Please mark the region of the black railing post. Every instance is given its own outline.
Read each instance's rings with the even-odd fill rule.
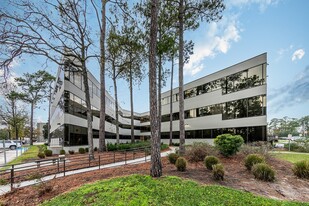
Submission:
[[[11,185],[11,190],[13,190],[14,178],[14,165],[12,165],[11,170],[11,181],[10,179]]]
[[[90,155],[88,156],[89,166],[87,167],[90,167],[90,163],[91,165],[90,160]]]
[[[101,165],[100,158],[100,154],[99,157],[99,171],[100,169],[100,163]]]
[[[126,160],[127,158],[126,159],[127,155],[127,151],[125,151],[125,164],[127,164]]]
[[[114,164],[115,162],[115,150],[114,152]]]
[[[63,171],[65,177],[65,170],[66,172],[65,163],[65,158],[63,161]]]
[[[60,158],[58,158],[57,165],[57,170],[59,174],[60,167],[59,169],[59,164]]]

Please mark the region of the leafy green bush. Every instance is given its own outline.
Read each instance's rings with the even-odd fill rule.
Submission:
[[[63,150],[60,150],[60,155],[65,155],[66,154],[65,150],[61,149]]]
[[[164,150],[169,148],[170,147],[166,144],[163,144],[162,142],[161,146],[161,150]]]
[[[219,163],[219,159],[217,157],[213,156],[206,156],[204,160],[205,167],[209,170],[212,170],[213,169],[213,165],[215,165]]]
[[[309,179],[309,160],[305,160],[301,161],[294,163],[294,165],[292,169],[294,173],[297,177],[302,178]]]
[[[85,149],[83,148],[79,148],[79,153],[81,154],[85,154]]]
[[[192,146],[188,147],[187,152],[186,150],[186,155],[188,158],[189,162],[199,162],[204,160],[207,155],[216,155],[217,153],[214,147],[210,145],[207,143],[198,142],[194,142]]]
[[[187,163],[186,159],[183,157],[179,157],[176,161],[175,165],[178,171],[186,171]]]
[[[69,154],[73,155],[75,153],[74,150],[69,150],[69,152],[68,150]]]
[[[214,179],[217,180],[223,180],[224,178],[225,171],[223,165],[221,164],[216,164],[212,166],[212,170]]]
[[[88,153],[89,152],[89,148],[87,148],[89,147],[85,148],[85,153]]]
[[[177,159],[179,158],[179,155],[175,153],[170,153],[168,156],[169,161],[171,164],[175,164]]]
[[[262,156],[258,154],[249,154],[245,159],[245,165],[247,169],[248,170],[250,171],[252,169],[253,165],[254,165],[258,163],[265,163],[265,158]]]
[[[239,150],[239,149],[244,142],[243,138],[239,135],[223,134],[218,136],[217,136],[214,141],[215,146],[218,148],[221,153],[222,154],[227,157],[236,154]]]
[[[254,165],[253,164],[252,171],[255,178],[260,180],[267,181],[271,182],[275,180],[275,171],[268,165],[264,163],[259,163]]]
[[[110,151],[123,150],[136,149],[134,148],[148,147],[150,146],[150,142],[148,141],[137,141],[139,142],[131,143],[123,143],[117,144],[107,143],[107,150]]]
[[[52,156],[52,152],[53,154],[52,150],[50,150],[46,149],[44,152],[44,154],[47,156],[45,157],[49,157]]]
[[[37,156],[42,159],[45,158],[45,154],[43,152],[39,152]]]
[[[98,148],[96,147],[94,147],[94,151],[98,151]]]

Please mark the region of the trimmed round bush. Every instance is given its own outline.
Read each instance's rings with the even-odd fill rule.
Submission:
[[[85,154],[85,149],[83,148],[79,148],[79,153],[81,154]]]
[[[69,154],[73,155],[75,153],[74,150],[69,150]]]
[[[52,150],[48,150],[48,149],[44,151],[45,155],[48,157],[52,156]]]
[[[185,158],[183,157],[179,157],[176,161],[175,165],[178,171],[186,171],[187,162]]]
[[[39,152],[37,156],[41,159],[45,158],[45,154],[43,152]]]
[[[172,153],[168,155],[169,162],[172,164],[175,164],[177,159],[179,158],[179,155],[175,153]]]
[[[98,148],[96,147],[94,147],[94,151],[98,151]]]
[[[206,156],[204,160],[205,167],[209,170],[212,170],[213,169],[213,165],[215,165],[219,163],[219,159],[217,157],[213,156]]]
[[[253,166],[254,165],[258,163],[265,163],[265,158],[262,156],[258,154],[250,154],[246,156],[245,161],[245,165],[247,169],[247,170],[251,171],[251,170]]]
[[[60,150],[60,155],[65,155],[66,154],[65,150],[61,149],[63,150]]]
[[[254,165],[253,164],[252,171],[255,178],[260,180],[265,181],[271,182],[275,180],[275,171],[268,165],[264,163],[259,163]]]
[[[241,146],[244,142],[243,137],[239,135],[223,134],[218,136],[217,136],[214,141],[215,146],[219,149],[220,153],[227,157],[236,154],[239,150]]]
[[[304,160],[294,163],[294,165],[292,169],[294,173],[297,177],[302,178],[309,179],[309,160]]]
[[[223,180],[224,178],[225,171],[223,165],[221,164],[216,164],[212,166],[212,170],[214,179],[217,180]]]
[[[87,148],[89,147],[85,148],[85,152],[88,153],[89,152],[89,148]]]

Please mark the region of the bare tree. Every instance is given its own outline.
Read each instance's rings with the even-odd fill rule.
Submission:
[[[61,66],[65,66],[65,60],[70,60],[71,65],[79,69],[83,77],[83,81],[87,111],[88,138],[89,152],[90,158],[94,158],[93,153],[92,124],[92,115],[89,90],[87,68],[86,62],[93,57],[97,57],[97,55],[91,53],[92,40],[89,27],[87,23],[88,19],[87,13],[88,9],[86,0],[79,1],[75,0],[68,0],[64,1],[58,0],[53,1],[45,0],[38,2],[31,2],[24,0],[12,0],[11,3],[15,11],[8,11],[4,9],[0,11],[0,33],[2,34],[0,38],[0,50],[5,58],[1,60],[0,65],[2,69],[7,70],[14,59],[21,56],[23,54],[27,54],[46,57],[49,60]]]

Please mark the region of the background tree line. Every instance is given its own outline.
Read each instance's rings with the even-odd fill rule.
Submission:
[[[309,121],[309,115],[299,118],[291,118],[286,116],[280,119],[281,118],[273,118],[268,124],[268,133],[270,136],[287,137],[290,133],[294,136],[298,136],[300,135],[308,137]]]

